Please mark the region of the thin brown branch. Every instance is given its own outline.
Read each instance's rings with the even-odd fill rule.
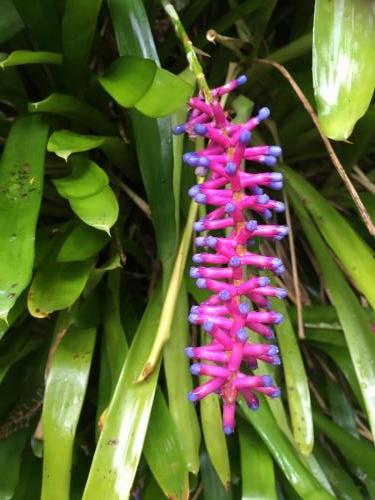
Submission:
[[[296,299],[297,317],[297,321],[298,335],[300,339],[304,339],[305,337],[302,306],[301,293],[299,283],[298,268],[294,240],[294,236],[291,219],[288,200],[285,191],[283,197],[285,205],[285,213],[287,225],[289,229],[289,234],[288,234],[290,253],[292,269],[292,273],[293,283],[295,294]]]
[[[350,179],[335,152],[330,141],[323,132],[320,127],[318,118],[313,108],[307,99],[302,90],[286,68],[282,65],[273,61],[265,59],[257,59],[256,61],[262,64],[270,65],[277,69],[288,81],[311,118],[324,144],[330,158],[333,164],[344,183],[357,208],[360,215],[369,232],[373,236],[375,236],[375,226],[370,217],[363,203]]]

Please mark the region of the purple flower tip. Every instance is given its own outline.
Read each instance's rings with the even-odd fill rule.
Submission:
[[[275,388],[273,392],[270,396],[271,398],[275,399],[280,397],[281,395],[281,390],[279,388]]]
[[[200,277],[199,273],[199,269],[194,267],[191,267],[190,270],[190,277],[194,278],[198,278]]]
[[[250,311],[250,305],[247,303],[243,302],[239,304],[239,310],[242,315],[247,315]]]
[[[259,284],[261,287],[269,285],[270,281],[269,277],[263,276],[259,278]]]
[[[196,282],[196,286],[201,289],[205,289],[207,285],[206,280],[207,279],[202,278],[198,278]]]
[[[204,330],[209,333],[210,332],[211,332],[214,326],[214,323],[211,321],[205,321],[203,325]]]
[[[276,291],[276,296],[281,299],[286,298],[287,296],[287,292],[286,290],[281,288],[277,288]]]
[[[193,262],[197,264],[201,264],[202,262],[202,258],[201,254],[194,254],[192,258]]]
[[[249,142],[251,138],[251,133],[247,130],[243,130],[245,131],[242,131],[239,137],[239,142],[243,145],[247,145]]]
[[[234,175],[237,169],[236,165],[233,163],[231,162],[227,163],[227,164],[225,168],[226,173],[229,175]]]
[[[272,377],[268,375],[264,375],[263,377],[262,375],[262,380],[264,387],[272,387],[273,383]],[[193,364],[192,366],[194,366]]]
[[[187,398],[188,396],[188,400],[192,402],[196,402],[198,400],[198,396],[193,392],[189,392]]]
[[[200,373],[200,365],[199,363],[195,363],[190,366],[190,370],[191,374],[195,375],[199,375]]]
[[[257,227],[258,224],[256,220],[251,220],[246,223],[246,228],[249,232],[253,232]]]
[[[234,431],[233,427],[229,425],[225,425],[223,428],[224,433],[225,435],[229,435],[233,433]]]
[[[285,210],[285,206],[283,202],[276,202],[275,205],[274,210],[277,212],[283,212]]]
[[[194,131],[197,135],[204,136],[207,132],[207,127],[201,124],[196,124],[194,127]]]
[[[268,350],[268,354],[272,356],[278,354],[279,350],[278,347],[274,345],[270,345]]]
[[[248,334],[245,328],[242,328],[238,330],[236,334],[237,337],[240,342],[245,342],[247,340],[248,336]]]
[[[216,247],[217,243],[217,238],[216,238],[212,236],[208,236],[206,242],[207,242],[207,246],[214,249]]]
[[[231,202],[228,202],[225,206],[225,212],[229,214],[233,213],[235,210],[235,204]]]
[[[193,313],[192,313],[190,314],[189,314],[188,318],[189,322],[193,324],[197,324],[199,318],[197,314]]]
[[[241,258],[238,256],[234,256],[230,258],[229,265],[232,267],[239,267],[241,264]]]
[[[275,355],[274,356],[272,361],[272,365],[276,366],[281,365],[281,360],[279,356]]]
[[[204,230],[204,222],[200,221],[198,221],[193,224],[194,230],[199,232]]]
[[[255,401],[253,401],[248,404],[249,409],[253,410],[254,411],[258,410],[259,408],[259,402]]]
[[[222,290],[219,292],[219,296],[222,301],[226,301],[230,300],[231,296],[228,290]]]
[[[269,108],[265,107],[264,107],[260,109],[257,116],[258,120],[261,121],[265,120],[270,116],[270,112]]]
[[[184,124],[180,124],[173,127],[172,130],[173,134],[178,135],[180,135],[186,132],[186,128]]]
[[[247,76],[245,75],[240,75],[237,79],[237,81],[236,79],[238,85],[242,85],[246,83],[247,81]]]
[[[269,153],[274,156],[276,157],[280,157],[282,153],[282,150],[280,146],[270,146],[269,149]]]
[[[271,167],[277,164],[277,160],[274,156],[270,156],[266,155],[268,156],[264,156],[263,161],[264,164]]]
[[[199,193],[200,189],[199,185],[195,185],[190,188],[188,192],[189,196],[193,198]]]
[[[185,350],[185,354],[188,356],[186,357],[193,358],[194,356],[194,348],[192,347],[186,347]]]
[[[205,204],[207,202],[207,198],[205,194],[203,193],[198,193],[195,197],[195,201],[200,204]]]

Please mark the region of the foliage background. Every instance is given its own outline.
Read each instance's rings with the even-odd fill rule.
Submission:
[[[233,74],[247,73],[248,84],[227,101],[227,107],[239,120],[249,115],[253,107],[270,106],[273,115],[254,140],[282,144],[287,218],[292,228],[290,239],[266,250],[282,257],[288,270],[281,280],[290,293],[287,305],[276,304],[287,318],[276,330],[284,365],[269,369],[284,389],[282,401],[265,401],[256,414],[239,404],[237,433],[228,439],[222,434],[218,399],[212,395],[195,408],[185,398],[194,383],[183,350],[202,334],[188,328],[187,306],[200,298],[185,271],[191,257],[191,224],[197,212],[185,193],[194,180],[191,170],[181,167],[181,153],[195,146],[171,135],[171,125],[184,121],[186,98],[194,92],[194,75],[186,69],[186,57],[161,4],[148,0],[0,0],[0,132],[2,152],[0,167],[0,308],[0,498],[37,499],[195,498],[255,498],[270,499],[375,498],[375,463],[372,432],[375,428],[375,406],[374,265],[371,218],[375,219],[374,121],[374,14],[371,0],[263,1],[176,0],[175,5],[193,42],[211,86],[219,85]],[[318,110],[319,128],[305,109],[308,103]],[[138,380],[148,360],[154,369],[144,382]],[[264,59],[283,65],[270,66]]]

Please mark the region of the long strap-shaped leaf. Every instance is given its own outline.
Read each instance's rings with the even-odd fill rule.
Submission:
[[[109,500],[124,499],[129,497],[141,454],[148,425],[155,393],[160,363],[146,381],[134,385],[134,381],[142,367],[149,352],[160,317],[161,294],[159,289],[150,300],[128,354],[108,410],[104,427],[99,439],[84,492],[83,499],[88,500],[99,498],[103,500]]]
[[[375,257],[374,253],[353,228],[310,183],[290,168],[284,165],[280,170],[284,173],[285,177],[289,184],[298,194],[303,203],[311,214],[317,226],[327,242],[340,260],[345,269],[355,284],[375,309],[375,288],[369,276],[375,276]]]
[[[43,190],[44,160],[48,129],[46,122],[39,116],[24,116],[16,119],[8,136],[0,165],[0,226],[1,234],[0,257],[0,318],[6,318],[17,298],[29,283],[31,277],[34,259],[35,232]]]
[[[47,382],[43,411],[44,450],[43,469],[42,500],[47,500],[54,498],[58,500],[68,500],[70,496],[70,487],[74,440],[79,418],[86,391],[96,336],[96,328],[81,329],[73,325],[68,330],[58,347],[53,357]]]
[[[262,402],[259,409],[255,412],[251,411],[247,406],[244,400],[240,400],[240,405],[245,417],[254,427],[271,453],[286,477],[297,493],[303,498],[307,498],[310,500],[326,500],[334,498],[329,493],[322,488],[302,463],[292,445],[287,438],[278,427],[266,403]]]
[[[373,389],[375,385],[375,339],[371,329],[369,320],[361,305],[340,271],[309,216],[298,197],[304,194],[292,191],[290,198],[301,223],[305,234],[312,248],[318,263],[331,300],[336,309],[340,322],[342,326],[367,410],[372,431],[375,436],[375,394]]]

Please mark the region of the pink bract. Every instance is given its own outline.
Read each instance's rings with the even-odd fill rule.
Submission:
[[[223,402],[223,429],[226,434],[233,433],[235,426],[236,399],[242,394],[251,409],[257,409],[259,405],[257,393],[274,398],[281,394],[269,375],[253,375],[251,371],[257,368],[257,360],[276,365],[280,364],[277,346],[266,343],[251,343],[248,337],[249,330],[269,340],[274,337],[272,325],[282,322],[282,315],[271,310],[269,297],[285,298],[287,292],[283,289],[271,286],[269,278],[260,274],[267,270],[279,275],[284,269],[281,259],[252,252],[248,249],[257,237],[278,241],[289,232],[286,226],[266,223],[273,217],[273,213],[285,210],[282,202],[273,200],[262,188],[277,190],[282,189],[282,174],[275,172],[245,172],[245,162],[273,167],[281,153],[280,146],[249,146],[252,130],[270,115],[268,108],[261,108],[256,116],[241,124],[233,123],[218,101],[221,96],[236,89],[238,85],[246,82],[246,77],[241,76],[235,80],[212,91],[213,100],[207,104],[201,95],[189,100],[190,115],[188,121],[173,128],[175,134],[187,133],[191,138],[203,137],[207,140],[205,149],[194,152],[185,153],[183,159],[188,165],[196,168],[196,174],[205,178],[203,182],[190,188],[189,194],[198,203],[213,207],[206,216],[194,224],[196,232],[219,231],[218,235],[196,237],[196,246],[207,250],[192,256],[196,267],[191,268],[190,275],[196,279],[197,287],[209,290],[213,294],[205,302],[192,307],[189,317],[191,323],[201,325],[210,337],[210,344],[200,347],[187,347],[186,352],[189,357],[202,361],[191,364],[191,373],[208,376],[209,380],[189,393],[189,400],[195,402],[214,392],[220,394]]]

